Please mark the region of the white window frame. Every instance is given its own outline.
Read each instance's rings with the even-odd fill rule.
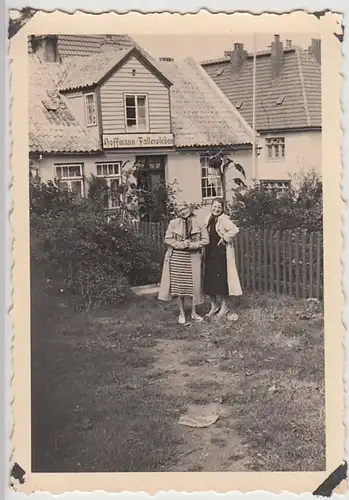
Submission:
[[[125,126],[125,130],[130,133],[134,132],[139,133],[143,132],[144,133],[149,133],[149,97],[147,93],[124,93],[124,106]],[[128,97],[133,97],[135,100],[135,113],[136,125],[133,127],[127,125],[127,105],[126,105]],[[143,129],[139,125],[138,108],[137,101],[139,97],[145,98],[145,126]]]
[[[201,155],[200,158],[200,165],[201,187],[201,196],[203,201],[209,201],[217,197],[222,197],[222,185],[220,176],[219,172],[212,168],[208,167],[209,156]],[[212,187],[216,188],[216,194],[208,196],[208,190],[214,188]],[[209,186],[208,184],[209,178],[213,183]]]
[[[54,164],[54,177],[63,183],[67,184],[70,191],[74,192],[72,185],[76,182],[80,182],[81,186],[81,197],[85,197],[84,174],[84,163],[70,163],[64,164],[58,163],[60,164]],[[80,175],[71,175],[69,169],[76,169],[78,166],[80,169]],[[68,170],[68,175],[62,175],[64,171],[63,168]]]
[[[84,96],[85,117],[87,127],[92,127],[97,126],[97,111],[96,100],[96,96],[94,92],[89,92],[91,93],[85,93]],[[91,96],[93,97],[94,115],[94,121],[92,124],[89,120],[88,105],[87,98],[89,97]]]
[[[102,178],[106,179],[108,185],[109,191],[113,182],[117,180],[119,185],[121,184],[122,172],[121,173],[122,165],[122,161],[110,161],[108,162],[98,162],[94,165],[96,165],[96,175],[98,178]],[[121,203],[114,205],[113,204],[114,201],[108,193],[108,205],[109,209],[113,209],[114,210],[119,208]],[[118,166],[118,173],[115,172],[115,166]],[[113,166],[112,167],[113,172],[111,174],[109,166]],[[97,167],[101,167],[101,172],[98,172],[99,168]],[[106,166],[106,169],[102,168]],[[107,170],[107,172],[104,171]]]
[[[291,180],[289,179],[285,179],[281,180],[262,180],[260,181],[261,185],[271,192],[275,192],[279,195],[280,195],[288,191],[291,187]]]
[[[266,153],[266,157],[268,161],[284,161],[286,154],[285,148],[286,150],[286,141],[285,137],[279,136],[280,137],[275,136],[275,137],[265,137]]]

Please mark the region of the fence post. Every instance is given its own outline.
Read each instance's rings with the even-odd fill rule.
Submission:
[[[300,272],[299,251],[299,234],[295,233],[294,237],[295,257],[295,271],[296,291],[296,298],[299,299],[300,297]]]
[[[255,245],[255,231],[252,231],[251,236],[251,242],[252,262],[252,287],[254,291],[256,288],[256,264]]]
[[[293,252],[292,239],[292,235],[290,231],[288,231],[288,268],[289,274],[288,278],[289,282],[288,285],[289,295],[293,295]]]
[[[263,235],[263,271],[264,287],[264,291],[267,293],[269,291],[268,282],[268,249],[267,242],[268,230],[264,228]]]
[[[313,262],[313,257],[314,259],[313,252],[313,233],[314,232],[310,233],[309,242],[309,291],[309,296],[313,298],[314,290],[314,285],[313,287],[314,280],[313,271],[314,273]]]
[[[276,293],[278,297],[280,294],[280,235],[279,231],[276,231],[275,238],[275,244],[276,264]]]
[[[302,276],[302,295],[304,299],[307,298],[307,269],[306,248],[306,235],[303,231],[301,238],[301,252],[302,256],[301,260],[302,264],[301,266]]]
[[[262,230],[258,229],[257,234],[257,241],[258,263],[258,287],[259,291],[262,291],[262,275],[263,271],[262,264],[262,246],[261,235],[261,231]]]

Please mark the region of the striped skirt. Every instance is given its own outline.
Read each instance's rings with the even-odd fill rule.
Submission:
[[[188,296],[193,297],[193,275],[191,259],[191,253],[187,251],[183,250],[176,250],[174,249],[171,256],[170,263],[170,291],[171,295]]]

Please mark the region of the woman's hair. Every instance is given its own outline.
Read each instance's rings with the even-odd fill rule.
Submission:
[[[225,203],[223,199],[224,198],[219,197],[215,197],[212,201],[211,206],[212,208],[212,205],[216,202],[220,203],[220,204],[222,208],[222,213],[225,213]]]

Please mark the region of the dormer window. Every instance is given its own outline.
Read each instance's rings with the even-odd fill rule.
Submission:
[[[148,122],[148,96],[145,94],[126,94],[125,97],[125,108],[126,130],[128,132],[148,132],[149,127]]]
[[[97,116],[96,109],[95,94],[93,93],[88,93],[86,94],[85,95],[85,106],[86,124],[88,127],[95,126],[97,123]]]

